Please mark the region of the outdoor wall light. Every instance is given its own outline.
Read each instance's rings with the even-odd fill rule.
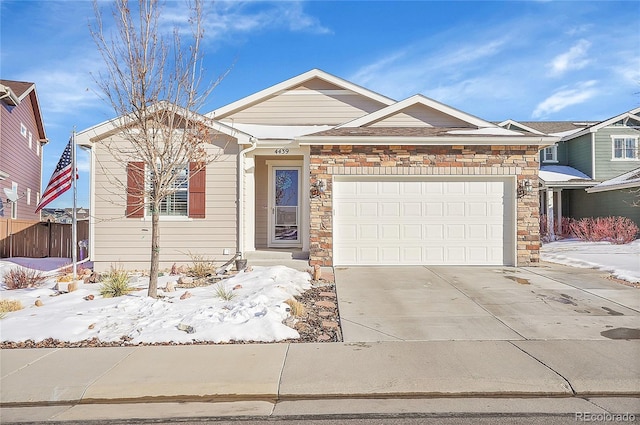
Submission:
[[[315,198],[319,197],[324,193],[326,185],[324,180],[321,179],[316,181],[311,184],[310,192],[311,198]]]
[[[518,198],[521,198],[528,194],[532,194],[533,188],[531,181],[532,180],[526,179],[518,182],[517,195]]]

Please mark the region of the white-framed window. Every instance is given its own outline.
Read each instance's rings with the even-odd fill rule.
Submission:
[[[20,125],[20,131],[22,136],[26,138],[27,136],[27,130],[26,126],[22,123]]]
[[[556,145],[550,146],[545,148],[543,152],[543,162],[558,162],[557,157],[557,143]]]
[[[26,193],[26,203],[27,205],[31,205],[31,189],[29,188],[27,188]]]
[[[32,141],[33,137],[31,132],[29,132],[28,135],[28,143],[29,149],[32,149]]]
[[[167,216],[188,217],[188,201],[189,197],[188,188],[188,165],[174,169],[174,171],[177,175],[172,186],[172,188],[176,191],[163,199],[160,205],[160,216]],[[150,203],[147,203],[146,214],[149,217],[151,214]],[[151,173],[149,173],[148,178],[151,179]]]
[[[612,160],[637,160],[640,158],[638,152],[638,136],[630,136],[612,136]]]
[[[39,204],[40,200],[40,193],[38,190],[36,193],[36,205]]]

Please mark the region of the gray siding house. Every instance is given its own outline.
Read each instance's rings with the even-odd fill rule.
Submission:
[[[544,148],[540,153],[540,213],[547,215],[551,238],[561,217],[581,218],[590,217],[621,216],[628,217],[640,226],[640,158],[639,154],[640,122],[640,107],[600,122],[516,122],[511,120],[500,123],[504,128],[525,130],[539,134],[559,136],[560,140],[555,145]]]

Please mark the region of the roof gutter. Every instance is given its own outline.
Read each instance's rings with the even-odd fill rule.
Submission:
[[[8,104],[13,106],[17,106],[20,102],[20,100],[10,87],[2,85],[0,85],[0,100],[1,100]]]
[[[561,139],[558,137],[552,137],[546,136],[542,137],[510,136],[506,137],[502,136],[483,136],[477,137],[463,136],[446,136],[424,137],[398,136],[304,136],[295,139],[300,146],[311,145],[465,145],[469,146],[494,145],[522,145],[551,146]]]
[[[640,181],[633,182],[616,184],[613,184],[600,187],[592,187],[585,189],[587,193],[596,193],[615,190],[636,188],[640,187]]]

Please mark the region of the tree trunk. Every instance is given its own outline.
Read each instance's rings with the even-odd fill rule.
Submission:
[[[158,277],[159,269],[160,240],[159,227],[159,209],[155,205],[152,212],[152,231],[151,262],[149,276],[149,280],[148,297],[157,298]]]

